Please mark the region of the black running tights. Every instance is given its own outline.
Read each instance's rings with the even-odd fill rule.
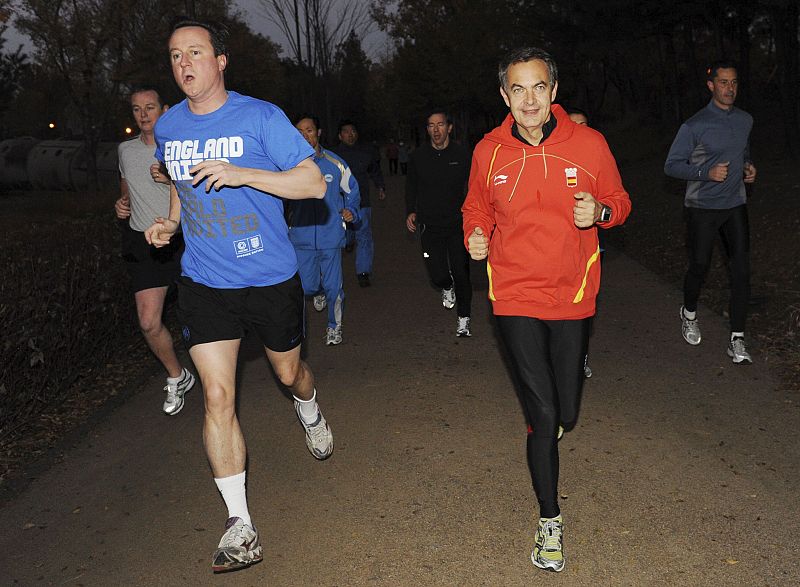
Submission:
[[[722,210],[686,208],[689,266],[684,283],[684,306],[689,311],[696,311],[701,288],[710,267],[714,242],[719,233],[727,252],[731,292],[729,311],[731,332],[744,332],[747,315],[750,273],[749,257],[750,239],[748,218],[746,204],[731,209]]]
[[[497,324],[512,364],[515,382],[528,423],[532,430],[527,439],[527,455],[533,486],[540,508],[540,517],[554,517],[560,514],[557,497],[559,466],[557,435],[559,423],[568,430],[575,426],[583,381],[583,363],[586,350],[590,320],[541,320],[529,317],[497,316]]]

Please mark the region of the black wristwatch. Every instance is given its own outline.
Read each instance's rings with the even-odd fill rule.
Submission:
[[[606,223],[610,221],[612,217],[612,210],[609,206],[603,205],[598,222],[599,223]]]

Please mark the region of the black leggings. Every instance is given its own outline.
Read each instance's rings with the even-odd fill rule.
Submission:
[[[687,217],[689,266],[684,283],[684,306],[689,311],[696,311],[701,288],[708,272],[710,266],[714,242],[718,233],[721,237],[727,253],[731,292],[729,311],[731,332],[744,332],[747,315],[750,276],[749,253],[750,244],[748,216],[746,206],[742,205],[731,209],[722,210],[686,208]]]
[[[439,289],[455,288],[457,311],[459,317],[471,317],[471,310],[472,288],[470,278],[470,269],[468,253],[464,245],[463,231],[460,225],[453,227],[438,227],[421,224],[419,228],[423,256],[429,277],[434,286]]]
[[[554,517],[560,514],[557,497],[559,466],[557,432],[559,424],[568,430],[574,427],[577,417],[581,391],[584,379],[583,370],[590,320],[541,320],[529,317],[497,316],[497,324],[512,364],[515,382],[528,423],[533,431],[527,438],[527,455],[533,486],[540,508],[540,517]]]

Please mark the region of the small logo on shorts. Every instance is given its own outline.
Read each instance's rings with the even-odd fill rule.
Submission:
[[[565,171],[566,179],[567,186],[572,188],[577,186],[577,168],[565,168],[564,171]]]
[[[243,239],[234,241],[234,246],[237,259],[238,258],[245,257],[260,252],[264,250],[263,242],[260,235],[256,235]]]
[[[189,342],[190,338],[190,330],[188,326],[184,326],[182,330],[182,335],[185,342]]]

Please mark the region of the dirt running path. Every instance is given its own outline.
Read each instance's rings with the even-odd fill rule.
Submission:
[[[210,556],[221,534],[225,511],[210,476],[201,445],[202,393],[191,391],[185,410],[173,419],[160,414],[162,380],[156,377],[0,512],[0,582],[4,585],[168,586],[177,585],[316,585],[327,586],[528,585],[545,581],[558,585],[792,585],[800,583],[799,528],[800,446],[797,402],[778,393],[757,347],[752,367],[734,367],[725,354],[726,325],[721,317],[702,313],[703,344],[695,349],[681,341],[678,321],[679,293],[621,254],[610,253],[606,261],[602,304],[591,344],[592,379],[587,381],[579,426],[561,441],[561,487],[567,567],[561,575],[544,574],[529,563],[535,504],[524,457],[525,426],[493,333],[481,265],[476,268],[473,337],[467,341],[454,337],[455,315],[442,309],[436,292],[427,286],[417,244],[404,230],[401,180],[390,177],[390,200],[374,210],[377,239],[374,284],[369,290],[356,287],[352,255],[346,257],[345,343],[338,347],[323,347],[324,318],[311,310],[307,356],[316,376],[322,407],[335,432],[336,452],[328,462],[317,462],[308,454],[290,402],[278,389],[256,344],[246,344],[241,355],[239,412],[249,445],[249,502],[266,550],[264,562],[245,571],[216,577],[209,572]]]

